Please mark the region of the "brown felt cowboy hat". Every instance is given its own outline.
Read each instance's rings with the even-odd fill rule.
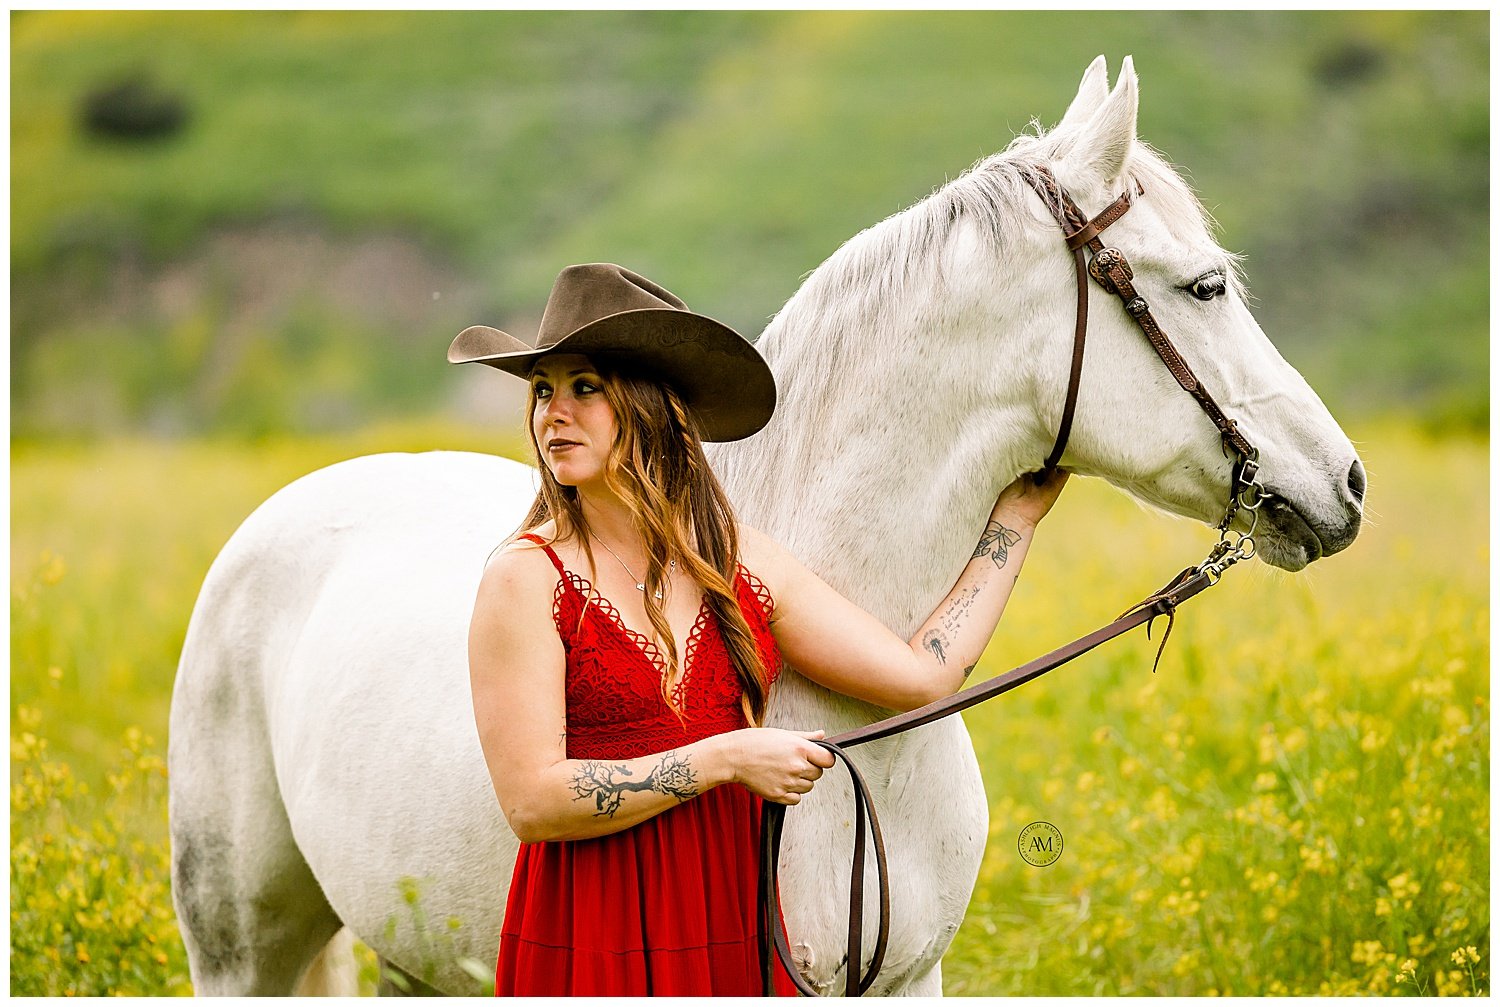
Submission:
[[[672,385],[698,419],[704,441],[730,441],[747,437],[764,427],[773,413],[777,392],[771,370],[754,346],[731,328],[711,318],[690,311],[681,299],[643,276],[615,264],[595,263],[567,266],[556,279],[544,311],[535,347],[493,327],[477,325],[464,329],[451,344],[446,357],[450,363],[483,363],[527,379],[535,362],[547,354],[574,353],[605,359]]]

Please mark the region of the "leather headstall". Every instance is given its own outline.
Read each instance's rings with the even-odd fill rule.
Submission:
[[[1023,176],[1058,222],[1063,231],[1066,245],[1074,257],[1078,299],[1070,373],[1057,439],[1036,479],[1039,483],[1058,464],[1070,434],[1080,382],[1086,340],[1089,276],[1107,293],[1118,296],[1168,370],[1181,387],[1192,395],[1220,432],[1227,446],[1233,449],[1241,460],[1255,461],[1258,454],[1233,421],[1228,419],[1153,317],[1148,304],[1133,285],[1134,274],[1126,257],[1118,248],[1106,247],[1100,237],[1103,231],[1122,218],[1131,206],[1134,197],[1146,193],[1138,183],[1133,194],[1129,189],[1092,219],[1087,218],[1045,165],[1034,165],[1025,171]],[[1086,262],[1085,250],[1093,254]]]

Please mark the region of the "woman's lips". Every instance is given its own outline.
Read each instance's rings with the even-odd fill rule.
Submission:
[[[571,448],[580,446],[578,442],[563,440],[555,440],[549,443],[548,448],[548,452],[561,452]]]

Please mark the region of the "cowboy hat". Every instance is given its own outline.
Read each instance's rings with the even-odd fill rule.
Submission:
[[[491,326],[468,326],[452,341],[447,356],[449,363],[483,363],[526,379],[537,360],[548,354],[575,353],[619,363],[672,386],[698,419],[704,441],[735,441],[757,432],[769,421],[777,398],[771,370],[754,346],[731,328],[711,318],[690,311],[681,299],[641,275],[609,262],[567,266],[556,279],[544,311],[535,347]]]

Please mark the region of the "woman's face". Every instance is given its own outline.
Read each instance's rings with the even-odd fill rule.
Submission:
[[[601,377],[586,357],[578,354],[559,354],[542,357],[533,368],[530,379],[536,401],[531,421],[535,438],[543,460],[559,484],[576,487],[602,482],[607,459],[617,434],[617,423],[614,411],[603,391]]]

